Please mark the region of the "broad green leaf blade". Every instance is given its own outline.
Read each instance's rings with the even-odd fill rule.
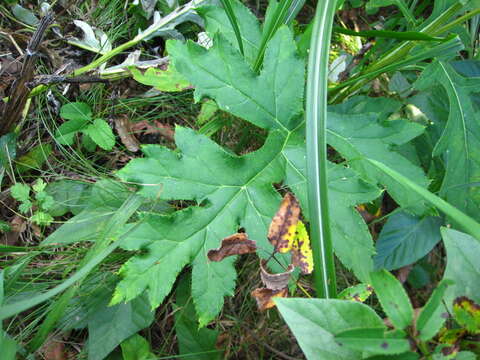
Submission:
[[[237,50],[233,48],[229,41],[219,34],[214,39],[214,45],[208,51],[202,47],[190,41],[185,44],[177,41],[168,41],[167,48],[174,61],[175,67],[196,87],[195,96],[198,101],[203,97],[209,97],[214,99],[222,110],[229,112],[265,129],[280,129],[287,131],[295,129],[301,120],[304,79],[304,68],[303,61],[295,56],[296,49],[289,28],[282,27],[270,42],[266,52],[263,71],[258,77],[241,57]]]
[[[394,270],[413,263],[420,259],[430,252],[433,248],[441,239],[440,232],[440,227],[443,221],[438,217],[426,216],[422,218],[400,211],[391,215],[382,229],[376,243],[377,254],[374,259],[376,269],[384,268],[388,270]]]
[[[249,64],[253,64],[255,57],[258,52],[261,36],[260,26],[257,17],[251,13],[249,9],[237,0],[231,1],[232,10],[238,25],[244,49],[244,54],[245,58]],[[214,5],[207,5],[196,9],[205,21],[205,29],[212,39],[216,33],[220,33],[234,46],[238,48],[238,42],[232,24],[224,10],[218,6]]]
[[[443,279],[438,285],[433,292],[425,306],[424,306],[417,319],[416,324],[416,328],[420,340],[427,341],[435,336],[441,328],[446,320],[449,316],[448,311],[445,307],[442,301],[443,301],[444,295],[448,287],[454,284],[453,280]]]
[[[178,308],[175,313],[175,324],[176,334],[179,345],[179,354],[189,358],[189,357],[201,360],[213,360],[221,358],[220,351],[215,347],[219,331],[207,328],[199,328],[190,289],[191,276],[186,276],[181,278],[176,290],[176,305]]]
[[[115,143],[115,136],[110,126],[105,120],[97,118],[93,122],[93,124],[89,125],[84,129],[82,131],[86,134],[100,147],[105,150],[110,150],[114,147]]]
[[[138,334],[136,334],[121,343],[122,354],[123,360],[156,360],[157,358],[150,350],[150,346],[147,340]]]
[[[88,326],[89,335],[88,342],[88,360],[102,360],[123,341],[143,329],[149,326],[154,320],[154,313],[151,309],[145,296],[141,296],[127,303],[110,306],[105,303],[98,307],[98,309],[89,321]]]
[[[395,327],[399,329],[403,329],[412,324],[413,318],[413,308],[406,292],[402,285],[392,274],[385,270],[371,273],[371,280],[376,294],[381,304],[383,309]]]
[[[441,232],[443,240],[447,253],[447,265],[444,276],[445,278],[454,280],[455,284],[448,288],[445,297],[447,306],[451,308],[454,298],[461,296],[466,296],[478,303],[480,302],[480,282],[477,280],[480,279],[480,242],[468,235],[452,229],[442,228]]]
[[[365,327],[384,327],[383,321],[372,309],[363,304],[349,301],[339,300],[311,299],[279,299],[274,300],[282,316],[295,336],[299,344],[307,359],[324,360],[352,360],[361,358],[361,352],[355,351],[339,346],[335,341],[334,336],[343,331],[364,326]]]
[[[370,158],[385,164],[403,174],[422,187],[427,188],[428,181],[421,168],[417,167],[393,149],[393,145],[401,145],[420,135],[423,131],[423,126],[404,120],[389,121],[384,127],[378,121],[378,116],[370,113],[358,114],[330,112],[327,127],[328,143],[332,146],[345,158],[349,161],[350,166],[358,172],[366,179],[374,183],[384,184],[389,193],[401,206],[417,213],[422,214],[425,210],[424,200],[417,194],[407,190],[403,184],[372,166],[365,158]]]
[[[448,94],[450,109],[447,123],[440,138],[435,147],[434,156],[443,156],[446,166],[446,171],[441,190],[441,195],[447,201],[462,211],[480,221],[480,214],[478,210],[480,205],[480,187],[475,185],[480,177],[480,165],[478,160],[480,156],[480,113],[473,97],[478,90],[479,78],[467,78],[462,76],[454,70],[449,63],[437,62],[427,68],[415,85],[417,89],[424,90],[439,85],[443,87]]]
[[[81,122],[81,121],[86,122],[92,118],[92,112],[90,107],[88,104],[81,102],[71,102],[73,103],[68,103],[62,106],[60,110],[60,115],[63,119],[70,120],[75,120]]]
[[[391,336],[385,332],[385,327],[375,328],[370,328],[362,327],[360,328],[346,330],[339,333],[335,336],[335,341],[342,346],[358,351],[370,352],[374,354],[381,354],[390,355],[399,354],[410,350],[410,345],[409,341],[406,337],[405,333],[399,335]]]

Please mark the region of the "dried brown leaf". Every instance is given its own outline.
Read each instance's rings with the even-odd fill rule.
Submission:
[[[273,218],[269,228],[268,237],[270,243],[274,246],[276,251],[283,253],[287,252],[291,249],[295,235],[296,228],[300,214],[300,207],[298,201],[291,193],[287,193],[283,199],[279,209]]]
[[[288,288],[284,288],[279,290],[274,290],[266,288],[259,288],[252,291],[251,294],[256,300],[259,311],[263,311],[275,307],[275,302],[274,304],[273,298],[278,297],[287,297],[288,293]]]
[[[153,124],[146,120],[141,121],[131,125],[131,130],[136,133],[138,132],[142,132],[145,134],[159,134],[166,138],[170,141],[174,141],[174,130],[171,125],[162,123],[156,120],[153,121]]]
[[[128,150],[132,152],[136,152],[139,150],[140,144],[139,142],[133,134],[129,120],[126,115],[121,115],[115,118],[114,117],[115,128],[122,142]]]
[[[290,264],[286,271],[282,273],[274,274],[269,273],[265,268],[266,263],[265,259],[260,261],[261,277],[262,281],[266,288],[272,290],[280,290],[287,287],[291,274],[295,268],[293,264]]]
[[[257,248],[256,246],[256,242],[248,239],[248,235],[244,233],[237,233],[223,239],[220,247],[216,249],[210,250],[207,255],[210,261],[222,261],[226,257],[234,255],[238,255],[250,253],[255,253]]]

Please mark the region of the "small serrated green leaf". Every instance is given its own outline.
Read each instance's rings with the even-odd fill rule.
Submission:
[[[32,202],[29,200],[24,200],[19,206],[19,211],[24,214],[28,213],[32,207]]]
[[[50,225],[53,221],[54,220],[52,216],[49,214],[45,212],[40,211],[36,211],[34,215],[31,218],[30,216],[30,220],[38,225],[42,226],[46,226]]]
[[[39,179],[33,184],[32,188],[35,193],[39,193],[43,191],[46,188],[47,184],[42,180],[44,179]]]
[[[10,189],[11,196],[18,201],[20,201],[24,202],[29,200],[30,198],[30,188],[28,185],[20,183],[16,183],[18,184],[13,185]]]
[[[120,344],[122,351],[123,360],[156,360],[157,358],[150,350],[150,345],[146,339],[138,334],[135,334]]]
[[[406,292],[402,285],[392,274],[385,270],[371,273],[371,280],[376,294],[381,304],[383,309],[395,327],[399,329],[403,329],[412,324],[413,318],[413,308]]]
[[[110,126],[105,120],[97,118],[93,122],[93,124],[88,125],[85,129],[81,130],[88,136],[99,146],[105,150],[110,150],[114,147],[115,143],[115,136]]]
[[[93,141],[91,137],[85,133],[82,137],[81,143],[83,147],[84,148],[89,152],[94,152],[97,146],[97,144]]]

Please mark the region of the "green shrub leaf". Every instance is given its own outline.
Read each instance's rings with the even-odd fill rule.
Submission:
[[[88,324],[89,337],[88,344],[88,360],[102,360],[124,340],[150,325],[154,319],[154,314],[151,310],[145,296],[141,296],[129,303],[112,306],[108,306],[104,303],[97,307],[90,318]]]
[[[121,345],[123,360],[156,360],[157,358],[150,350],[150,345],[148,341],[143,337],[138,334],[136,334],[121,343]]]
[[[360,303],[343,300],[305,299],[296,298],[288,299],[277,298],[275,301],[282,316],[295,336],[307,359],[328,360],[352,360],[362,358],[361,351],[352,350],[335,342],[335,336],[343,331],[361,327],[380,328],[386,329],[382,320],[370,307]]]
[[[383,309],[395,327],[399,329],[403,329],[412,324],[413,318],[413,308],[406,292],[402,285],[392,274],[385,270],[371,273],[372,284]]]
[[[384,268],[388,270],[394,270],[413,263],[422,258],[431,251],[441,238],[439,229],[442,223],[442,219],[438,217],[427,216],[422,218],[400,211],[391,215],[384,226],[376,243],[377,254],[374,259],[376,269]]]
[[[105,150],[110,150],[114,147],[115,143],[115,136],[110,126],[105,120],[101,119],[95,119],[91,125],[88,125],[85,129],[81,130],[87,135],[100,147]]]

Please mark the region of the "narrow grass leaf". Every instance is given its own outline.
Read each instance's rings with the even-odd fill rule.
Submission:
[[[454,220],[463,230],[473,236],[472,240],[474,239],[480,242],[480,224],[470,217],[441,198],[430,192],[426,189],[416,184],[403,175],[378,161],[371,159],[367,159],[370,163],[396,180],[412,191],[418,194],[434,206]]]

